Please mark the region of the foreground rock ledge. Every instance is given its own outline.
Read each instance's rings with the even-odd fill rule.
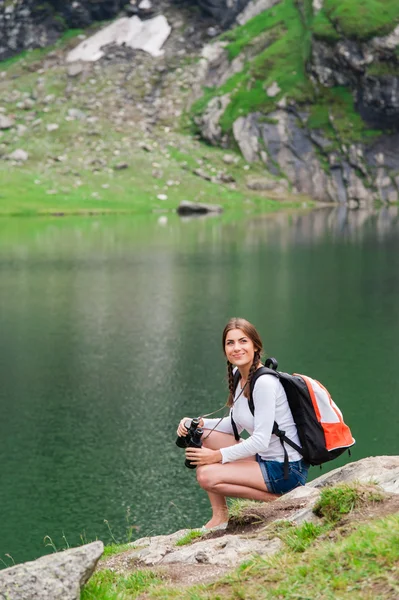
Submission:
[[[102,541],[97,541],[90,544],[45,556],[35,561],[25,563],[0,571],[0,600],[79,600],[82,586],[86,583],[92,574],[99,559],[103,552],[104,548]]]
[[[132,549],[120,555],[110,557],[106,562],[106,567],[119,572],[131,571],[133,565],[151,567],[164,567],[169,569],[173,565],[179,565],[178,569],[185,569],[190,565],[192,570],[197,567],[204,581],[202,571],[205,566],[209,567],[210,580],[216,566],[225,571],[235,567],[253,555],[267,556],[279,552],[283,543],[276,537],[270,538],[270,531],[266,529],[256,530],[250,527],[243,531],[233,533],[228,529],[226,533],[218,532],[193,543],[179,547],[175,544],[191,530],[185,529],[172,534],[138,539],[132,545]],[[255,507],[254,516],[260,522],[269,524],[282,519],[298,524],[307,521],[321,522],[319,518],[312,511],[323,487],[343,483],[376,483],[388,494],[399,494],[399,456],[381,456],[367,458],[343,466],[321,476],[305,486],[297,488],[275,501],[268,503],[256,503],[262,515],[261,519]]]

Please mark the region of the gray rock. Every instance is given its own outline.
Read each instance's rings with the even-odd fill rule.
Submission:
[[[72,109],[68,109],[68,117],[72,119],[73,120],[86,120],[87,116],[82,110],[74,108],[70,108]]]
[[[220,144],[222,140],[222,130],[219,121],[230,101],[230,97],[229,93],[224,95],[213,98],[209,103],[203,115],[199,120],[202,136],[212,144],[215,145]]]
[[[148,566],[174,563],[219,565],[233,567],[255,554],[265,556],[273,554],[280,550],[282,546],[282,542],[276,538],[269,540],[265,537],[260,536],[255,539],[250,536],[225,534],[222,538],[200,540],[194,544],[180,547],[176,547],[175,543],[191,530],[182,530],[170,536],[159,536],[137,540],[133,545],[139,549],[132,551],[129,558],[139,561]]]
[[[179,205],[177,209],[177,213],[182,216],[191,215],[202,215],[210,213],[219,213],[223,212],[222,206],[188,201],[182,201]]]
[[[247,117],[240,117],[233,123],[233,135],[243,155],[247,162],[253,162],[259,159],[259,130],[257,126],[256,117],[250,115]]]
[[[0,571],[0,598],[10,600],[79,600],[82,586],[86,583],[92,574],[97,562],[102,554],[104,547],[100,540],[87,545],[42,557],[35,561],[25,563]]]
[[[201,168],[197,168],[193,170],[193,174],[194,174],[203,179],[207,181],[211,181],[212,180],[212,176],[207,173],[202,169]]]
[[[280,92],[281,90],[277,82],[273,82],[267,89],[266,87],[266,93],[269,97],[273,97],[277,96]]]
[[[225,154],[223,157],[223,162],[229,165],[236,164],[238,163],[240,159],[238,158],[240,157],[229,154]]]
[[[67,66],[67,74],[70,78],[75,77],[79,75],[83,72],[84,68],[82,64],[78,62],[77,62]]]
[[[7,157],[9,160],[13,160],[19,162],[25,162],[29,159],[29,155],[25,150],[21,149],[16,149]]]
[[[236,18],[236,22],[240,25],[244,25],[246,23],[255,16],[262,12],[267,10],[276,4],[280,2],[280,0],[252,0]]]
[[[277,180],[269,179],[265,177],[253,176],[249,176],[246,183],[248,188],[252,190],[267,191],[275,190],[277,188],[283,188],[288,189],[288,182],[285,180]]]
[[[357,481],[363,483],[367,483],[371,481],[377,483],[385,492],[399,494],[399,456],[377,456],[362,459],[331,471],[309,483],[308,486],[317,488],[344,483]]]
[[[9,129],[14,125],[14,120],[10,117],[7,116],[0,113],[0,130],[4,130]]]

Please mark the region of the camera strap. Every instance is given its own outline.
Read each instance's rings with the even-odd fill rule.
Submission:
[[[210,434],[214,431],[223,419],[228,416],[230,410],[229,408],[229,412],[224,414],[218,421],[216,424],[203,439],[204,440],[208,438]],[[233,400],[233,404],[231,408],[233,407],[235,403],[236,403],[243,393],[246,387],[248,382],[246,382],[237,397]],[[198,418],[202,418],[210,416],[216,413],[225,408],[226,408],[226,404],[224,406],[220,408],[213,412],[203,415]]]

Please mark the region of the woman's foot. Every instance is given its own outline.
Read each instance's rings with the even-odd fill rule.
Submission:
[[[200,530],[201,532],[205,532],[205,533],[214,531],[223,530],[227,529],[228,525],[228,521],[227,521],[212,527],[203,526]]]
[[[219,526],[221,526],[225,524],[227,528],[227,525],[229,517],[228,515],[228,511],[227,510],[225,511],[217,512],[217,513],[212,516],[212,517],[204,526],[205,529],[214,529],[215,527],[220,527],[220,529],[224,528]]]

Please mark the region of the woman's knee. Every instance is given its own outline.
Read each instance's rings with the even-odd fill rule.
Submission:
[[[197,472],[196,474],[198,483],[203,489],[207,490],[211,490],[218,481],[215,470],[214,465],[205,465],[203,466],[197,467]]]

